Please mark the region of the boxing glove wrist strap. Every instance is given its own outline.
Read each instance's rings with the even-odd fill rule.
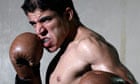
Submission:
[[[15,84],[32,84],[32,81],[35,79],[25,79],[18,76],[18,75],[17,73],[16,78]],[[35,77],[39,77],[40,75],[40,62],[39,64],[32,67],[32,71],[33,71]]]
[[[16,77],[15,84],[31,84],[31,80],[29,79],[22,79],[17,76],[19,75],[16,75]]]
[[[33,66],[29,68],[31,73],[32,73],[31,76],[29,72],[29,74],[25,73],[28,75],[24,75],[24,76],[17,73],[19,79],[20,78],[22,80],[31,80],[35,77],[40,76],[40,63],[38,64]],[[23,72],[28,72],[26,70]],[[27,68],[28,68],[28,67],[27,66]],[[22,73],[22,72],[21,71],[21,73]]]

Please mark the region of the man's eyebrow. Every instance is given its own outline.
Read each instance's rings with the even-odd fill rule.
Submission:
[[[52,18],[52,16],[43,16],[45,17],[41,17],[39,21],[39,22],[43,22],[47,20],[51,20]]]

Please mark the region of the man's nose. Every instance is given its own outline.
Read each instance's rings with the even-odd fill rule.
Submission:
[[[37,34],[37,35],[41,36],[45,36],[47,34],[47,30],[45,28],[41,23],[37,23],[35,27],[35,31]]]

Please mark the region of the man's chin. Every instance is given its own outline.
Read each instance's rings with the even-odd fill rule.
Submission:
[[[58,48],[45,48],[48,52],[52,53],[58,50]]]

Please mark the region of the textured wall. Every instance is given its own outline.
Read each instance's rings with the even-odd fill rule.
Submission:
[[[140,81],[140,77],[139,73],[140,69],[138,66],[140,63],[139,59],[140,51],[139,53],[140,48],[139,43],[140,43],[140,39],[137,37],[140,36],[140,23],[139,25],[140,19],[140,9],[139,11],[140,5],[140,0],[74,0],[74,3],[77,10],[81,18],[81,21],[90,28],[96,31],[102,35],[111,43],[116,47],[120,55],[121,60],[129,69],[135,76],[139,83]],[[33,31],[32,27],[27,23],[27,19],[24,14],[22,10],[21,11],[20,6],[23,2],[23,0],[0,0],[0,70],[1,68],[0,77],[0,84],[14,84],[14,80],[15,72],[10,62],[9,57],[9,48],[12,41],[15,37],[17,35],[25,31]],[[50,61],[55,53],[54,54],[50,54],[46,52],[44,52],[44,56],[42,60],[41,71],[42,78],[43,80],[43,84],[44,84],[44,79],[47,66]]]

